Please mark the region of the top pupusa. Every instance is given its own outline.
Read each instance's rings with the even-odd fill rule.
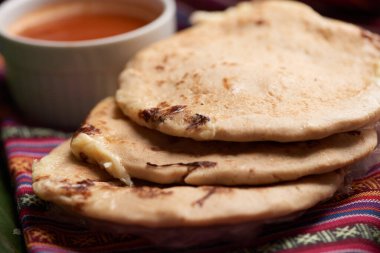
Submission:
[[[194,18],[196,25],[168,39],[157,43],[139,52],[129,64],[121,76],[121,86],[116,95],[117,102],[125,114],[138,124],[175,136],[189,137],[197,140],[254,141],[270,140],[283,142],[319,139],[336,133],[354,130],[380,120],[380,84],[379,80],[380,40],[378,36],[353,25],[322,17],[306,5],[291,1],[260,1],[244,3],[220,13],[198,15]]]

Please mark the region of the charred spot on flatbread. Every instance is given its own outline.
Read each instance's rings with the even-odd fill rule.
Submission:
[[[92,135],[101,134],[101,133],[100,129],[90,124],[84,123],[73,135],[74,137],[81,133],[87,134],[88,135]]]
[[[73,184],[71,183],[66,183],[60,187],[64,190],[66,196],[80,195],[85,199],[91,196],[91,191],[88,189],[93,186],[94,186],[94,183],[87,179]]]
[[[259,26],[268,24],[268,22],[266,20],[262,19],[257,19],[259,20],[255,20],[255,24]]]
[[[138,116],[143,119],[146,123],[151,123],[149,124],[157,125],[164,122],[165,120],[174,116],[174,115],[179,113],[183,111],[186,107],[186,105],[179,105],[169,106],[166,104],[159,104],[162,106],[164,105],[165,107],[156,107],[143,110],[138,113]]]
[[[186,130],[194,130],[200,127],[201,126],[206,125],[210,120],[210,118],[206,116],[196,113],[197,114],[193,115],[186,119],[186,123],[187,121],[189,125],[187,126]]]
[[[214,194],[224,194],[232,192],[233,190],[232,188],[228,188],[215,186],[204,186],[199,188],[204,191],[205,191],[205,194],[200,198],[192,202],[192,206],[194,206],[203,207],[206,201],[211,198]]]
[[[153,167],[162,167],[179,166],[183,166],[191,168],[211,168],[216,166],[217,164],[216,162],[206,161],[197,161],[195,162],[184,163],[178,162],[180,163],[164,164],[160,165],[148,162],[147,163],[148,166]]]

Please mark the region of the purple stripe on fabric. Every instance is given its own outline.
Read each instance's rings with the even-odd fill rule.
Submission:
[[[49,148],[51,149],[57,146],[61,143],[62,143],[62,140],[58,140],[54,141],[50,140],[46,141],[45,142],[41,140],[41,141],[32,142],[20,141],[8,141],[6,145],[6,148],[12,150],[10,149],[17,148],[24,148],[28,149],[33,148]]]

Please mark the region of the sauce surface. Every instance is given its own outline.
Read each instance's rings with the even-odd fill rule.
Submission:
[[[27,28],[18,33],[18,35],[29,38],[53,41],[75,41],[88,40],[102,38],[120,34],[131,31],[147,24],[149,22],[143,20],[123,15],[107,14],[89,14],[78,14],[55,20]]]

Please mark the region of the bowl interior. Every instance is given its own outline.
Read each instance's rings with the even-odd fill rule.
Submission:
[[[47,43],[58,46],[62,43],[67,46],[67,42],[51,41],[44,41],[22,37],[18,35],[19,32],[32,26],[34,26],[57,19],[61,17],[73,15],[81,13],[102,14],[110,14],[125,15],[133,18],[137,18],[146,21],[148,24],[142,27],[126,33],[138,34],[144,32],[144,29],[149,30],[154,28],[167,13],[169,8],[168,3],[172,1],[164,0],[106,0],[50,0],[11,0],[4,3],[0,9],[0,34],[4,37],[26,43]],[[93,41],[104,40],[105,38],[97,39],[70,43],[81,44]],[[123,34],[112,36],[106,38],[122,36]]]

